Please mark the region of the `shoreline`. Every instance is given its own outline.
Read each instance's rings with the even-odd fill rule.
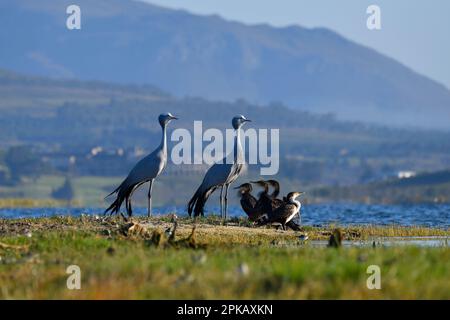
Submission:
[[[250,237],[251,235],[286,238],[294,238],[306,232],[311,240],[326,240],[335,228],[341,229],[346,240],[367,240],[374,237],[450,237],[450,229],[443,227],[412,226],[367,224],[361,225],[346,225],[332,224],[321,226],[302,225],[302,231],[282,231],[270,226],[262,227],[254,227],[245,217],[232,217],[224,227],[220,218],[216,214],[197,219],[197,224],[187,217],[178,217],[178,233],[187,234],[194,224],[198,225],[196,230],[207,235],[212,232],[216,232],[226,239],[230,234],[241,233],[244,239],[246,234]],[[69,231],[97,231],[103,228],[118,228],[126,223],[121,217],[107,217],[96,215],[88,215],[82,214],[78,216],[61,216],[22,218],[0,218],[0,236],[19,235],[31,231],[43,232],[48,230]],[[172,226],[170,213],[169,215],[157,215],[150,218],[139,216],[133,217],[132,221],[152,229],[166,229]]]
[[[174,237],[169,236],[173,226],[169,217],[138,218],[129,224],[117,218],[103,219],[93,216],[22,219],[0,219],[0,299],[446,299],[450,299],[450,285],[447,272],[450,268],[450,249],[447,242],[440,247],[422,247],[414,245],[387,246],[377,243],[372,247],[372,239],[378,237],[450,237],[450,230],[413,227],[342,227],[344,248],[326,248],[327,241],[336,226],[324,228],[306,227],[300,232],[251,227],[245,219],[234,219],[225,227],[215,216],[199,219],[193,232],[192,220],[180,218]],[[372,265],[379,266],[382,274],[382,290],[369,290],[366,286],[367,268]],[[81,271],[81,290],[67,289],[68,267],[78,266]],[[363,246],[345,246],[346,241],[368,243]],[[302,241],[299,237],[308,234],[309,241]],[[316,246],[317,241],[325,245]]]

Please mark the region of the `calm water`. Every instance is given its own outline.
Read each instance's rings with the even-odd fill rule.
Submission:
[[[302,223],[306,225],[314,225],[319,226],[333,223],[341,225],[357,225],[366,224],[389,225],[395,224],[408,226],[413,225],[446,228],[450,227],[450,205],[415,205],[395,206],[373,205],[347,205],[307,205],[302,208]],[[5,218],[15,218],[38,217],[58,215],[70,215],[77,216],[83,214],[93,214],[102,215],[104,208],[0,208],[0,217]],[[153,210],[154,214],[166,214],[175,212],[179,215],[185,215],[186,211],[184,207],[160,207]],[[243,213],[240,208],[230,206],[229,210],[230,216],[241,216]],[[146,215],[146,208],[136,208],[134,211],[136,215]],[[219,212],[218,208],[210,208],[209,212]]]

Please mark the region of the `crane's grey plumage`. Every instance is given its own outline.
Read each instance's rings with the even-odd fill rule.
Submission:
[[[124,200],[125,202],[128,216],[132,216],[131,198],[135,190],[145,183],[149,181],[148,202],[148,216],[151,216],[152,204],[151,196],[154,179],[160,175],[167,165],[167,137],[166,128],[169,122],[177,118],[169,113],[166,114],[162,114],[157,118],[162,129],[162,136],[160,145],[151,153],[139,161],[130,172],[125,180],[111,193],[107,197],[117,192],[117,196],[115,200],[105,211],[105,213],[110,212],[111,214],[118,213]]]
[[[240,130],[241,126],[250,121],[240,114],[232,119],[232,125],[236,132],[234,147],[233,159],[232,163],[227,163],[227,156],[219,162],[210,167],[208,171],[207,171],[201,184],[188,204],[188,212],[191,217],[192,212],[194,212],[194,216],[204,215],[204,206],[208,198],[217,188],[221,187],[220,200],[221,213],[222,219],[226,220],[227,216],[228,192],[229,185],[237,179],[243,168],[244,162],[244,157],[240,140]]]

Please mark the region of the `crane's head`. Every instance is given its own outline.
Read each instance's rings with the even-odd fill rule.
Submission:
[[[234,188],[235,189],[239,189],[238,194],[244,194],[248,192],[251,192],[252,190],[252,185],[249,183],[245,183],[239,186]]]
[[[174,116],[169,112],[170,113],[167,113],[159,115],[158,120],[161,126],[166,126],[169,122],[173,120],[177,120],[178,118]]]
[[[232,120],[232,125],[235,130],[238,130],[241,126],[247,122],[251,122],[251,120],[247,119],[242,115],[236,115]]]

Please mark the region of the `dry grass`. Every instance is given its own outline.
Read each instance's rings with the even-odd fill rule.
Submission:
[[[450,267],[450,251],[449,247],[433,248],[401,247],[383,248],[373,247],[332,249],[323,247],[319,248],[300,243],[296,232],[283,232],[272,229],[250,228],[245,220],[233,220],[230,226],[221,226],[217,219],[211,218],[198,221],[193,246],[189,239],[192,229],[192,223],[185,219],[180,219],[178,231],[172,243],[164,232],[171,224],[168,218],[137,219],[134,224],[126,224],[117,219],[106,220],[87,216],[79,218],[52,218],[0,220],[0,263],[0,298],[51,299],[149,299],[182,298],[216,299],[225,298],[250,299],[301,299],[305,298],[402,299],[450,299],[450,283],[448,279]],[[438,235],[449,235],[448,230],[374,226],[343,228],[345,239],[361,239],[373,236]],[[80,266],[82,273],[82,290],[68,290],[66,286],[66,267],[74,264]],[[382,273],[382,290],[367,290],[367,267],[373,264],[379,265]],[[326,239],[331,232],[331,228],[307,228],[306,232],[314,239]],[[155,234],[161,236],[155,241]]]

